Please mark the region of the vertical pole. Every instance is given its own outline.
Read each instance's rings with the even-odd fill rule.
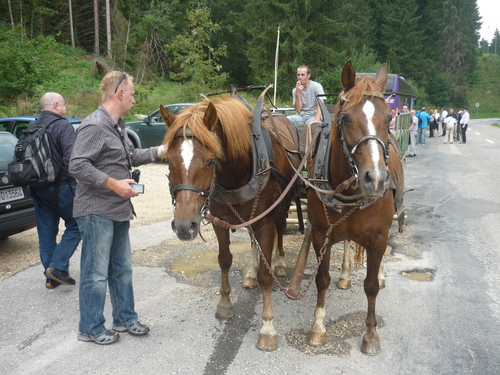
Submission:
[[[274,100],[273,107],[273,113],[275,110],[276,102],[277,82],[278,66],[279,48],[280,30],[280,26],[278,26],[277,41],[276,51],[275,58],[275,70],[274,89],[274,95],[273,102]]]

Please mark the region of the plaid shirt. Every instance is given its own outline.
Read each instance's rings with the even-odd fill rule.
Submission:
[[[79,217],[91,214],[102,216],[115,221],[130,221],[133,217],[133,207],[130,199],[122,198],[114,192],[103,187],[109,176],[118,180],[131,178],[128,158],[123,142],[125,142],[130,151],[130,156],[133,167],[156,161],[158,152],[158,146],[147,149],[136,149],[126,136],[125,121],[120,118],[117,124],[102,105],[98,109],[87,117],[77,129],[75,142],[69,165],[69,171],[78,181],[73,211],[73,217]]]

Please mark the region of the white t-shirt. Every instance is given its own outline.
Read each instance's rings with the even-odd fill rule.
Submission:
[[[302,90],[300,96],[302,104],[302,110],[299,115],[315,115],[317,110],[318,105],[316,99],[316,95],[324,94],[324,90],[321,84],[317,82],[311,80],[308,86]],[[296,87],[292,90],[293,102],[293,106],[295,103],[295,97]],[[319,97],[321,99],[325,101],[326,97]]]

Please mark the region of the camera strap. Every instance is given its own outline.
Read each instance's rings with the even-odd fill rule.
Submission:
[[[119,125],[117,125],[117,132],[124,148],[128,162],[129,166],[129,170],[131,171],[131,178],[132,176],[132,159],[131,161],[132,152],[128,146],[124,138],[124,131],[122,130],[121,129]],[[139,182],[137,181],[136,181],[137,183]]]

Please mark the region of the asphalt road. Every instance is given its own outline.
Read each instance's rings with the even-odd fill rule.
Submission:
[[[405,232],[401,234],[394,230],[389,241],[393,251],[385,257],[386,288],[379,293],[377,304],[382,353],[375,357],[365,356],[360,351],[366,302],[362,287],[364,268],[354,272],[352,289],[340,292],[332,285],[327,295],[328,345],[314,350],[304,344],[305,333],[312,321],[315,302],[314,285],[302,301],[290,301],[277,290],[272,294],[276,318],[274,324],[279,336],[279,348],[273,352],[260,352],[255,346],[260,328],[261,296],[258,290],[246,291],[241,289],[240,262],[236,264],[231,276],[236,317],[227,322],[218,321],[214,315],[218,299],[219,277],[215,265],[216,245],[208,227],[204,230],[208,243],[198,239],[190,243],[182,243],[173,237],[168,219],[132,228],[131,235],[136,263],[134,270],[136,308],[142,320],[152,328],[149,336],[136,338],[123,333],[118,343],[108,346],[80,342],[76,339],[78,319],[78,288],[64,286],[48,291],[40,281],[40,264],[34,265],[0,282],[0,374],[194,374],[437,374],[500,374],[500,357],[497,349],[500,345],[500,254],[500,195],[498,191],[500,160],[500,129],[490,126],[493,120],[472,120],[468,133],[468,144],[443,144],[443,138],[432,138],[417,149],[418,156],[407,160],[405,168],[406,189],[413,189],[404,195],[408,220]],[[232,240],[244,249],[248,239],[246,233],[238,231]],[[430,281],[411,280],[401,274],[414,272],[428,277]],[[79,251],[73,259],[71,273],[78,281]],[[109,299],[106,306],[106,318],[111,319]],[[332,279],[338,276],[337,267],[332,265]],[[148,253],[150,261],[141,263],[142,255]],[[291,236],[288,242],[298,242],[301,236]],[[293,255],[286,260],[293,264]]]

